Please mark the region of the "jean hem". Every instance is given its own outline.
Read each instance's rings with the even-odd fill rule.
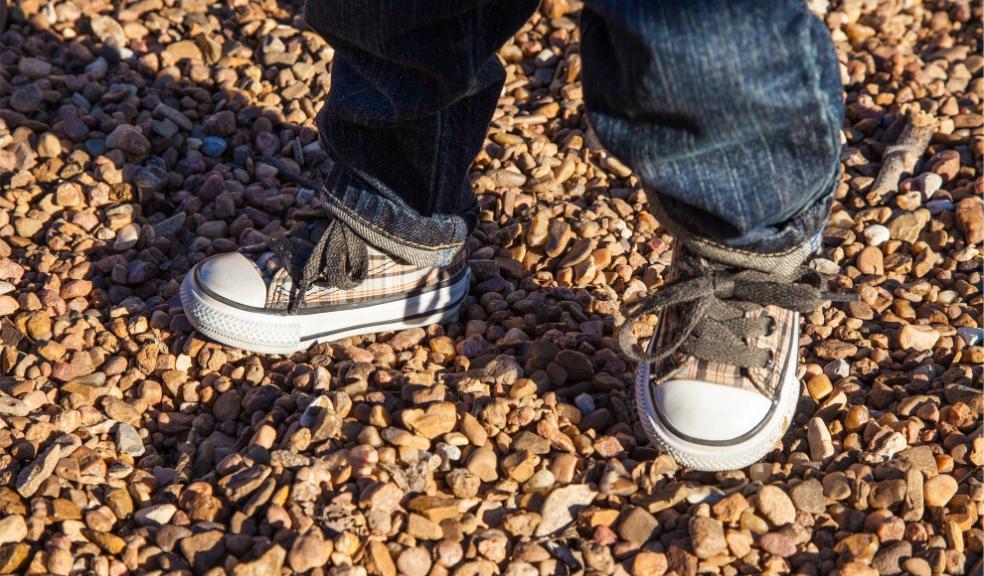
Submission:
[[[326,210],[334,217],[339,219],[366,242],[383,252],[417,266],[448,266],[463,247],[468,231],[467,220],[461,215],[442,215],[424,216],[406,204],[383,196],[375,191],[360,178],[337,163],[326,180],[322,195]]]

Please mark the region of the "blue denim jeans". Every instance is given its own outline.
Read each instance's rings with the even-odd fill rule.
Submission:
[[[719,253],[778,254],[793,250],[816,239],[825,222],[838,178],[842,100],[837,57],[826,27],[798,0],[702,0],[654,1],[586,0],[581,19],[582,80],[588,117],[602,145],[636,172],[647,190],[651,208],[674,235],[717,249]],[[308,0],[305,20],[335,48],[331,89],[317,120],[321,137],[336,162],[326,184],[329,210],[372,245],[417,264],[438,266],[451,260],[476,222],[477,204],[466,173],[481,146],[505,78],[496,51],[536,9],[537,0]]]

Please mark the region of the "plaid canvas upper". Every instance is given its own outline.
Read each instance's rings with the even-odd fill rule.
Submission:
[[[329,306],[369,302],[408,294],[431,287],[435,287],[456,278],[467,265],[467,260],[463,249],[447,267],[421,267],[400,261],[367,245],[369,265],[367,278],[357,287],[345,290],[315,282],[306,292],[299,310],[309,310]],[[288,273],[270,252],[257,258],[256,263],[268,284],[266,307],[274,310],[287,309],[290,300],[292,281]]]
[[[753,347],[772,351],[772,360],[765,368],[746,368],[730,364],[705,360],[682,353],[675,354],[672,358],[654,365],[651,372],[652,385],[657,386],[667,381],[684,379],[707,382],[756,391],[773,401],[780,388],[790,350],[796,350],[797,343],[792,341],[797,332],[798,313],[771,305],[747,312],[746,317],[766,315],[772,319],[772,331],[764,336],[745,339],[747,344]],[[651,350],[659,350],[674,341],[680,321],[678,310],[668,309],[662,314],[657,325],[651,345]],[[670,273],[671,279],[700,273],[691,267],[691,257],[675,257]]]

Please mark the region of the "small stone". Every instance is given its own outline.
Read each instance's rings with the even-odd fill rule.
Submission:
[[[540,246],[546,242],[548,237],[551,220],[550,215],[545,211],[540,211],[532,219],[527,230],[526,237],[526,241],[529,246],[534,247]]]
[[[903,561],[901,565],[907,574],[911,574],[913,576],[930,576],[934,573],[929,562],[923,558],[915,557],[911,557]]]
[[[429,554],[426,549],[419,547],[410,547],[401,552],[397,560],[396,566],[401,574],[408,576],[427,576],[430,571],[432,562]]]
[[[0,519],[0,545],[15,542],[21,542],[28,536],[28,528],[23,516],[17,514],[13,514]]]
[[[215,136],[207,136],[202,140],[202,144],[200,149],[203,154],[210,157],[218,157],[222,155],[226,149],[228,144],[225,139]]]
[[[57,136],[50,132],[45,132],[38,138],[37,151],[39,157],[44,158],[57,158],[62,152],[62,146]],[[76,205],[81,202],[76,202],[71,205]],[[67,205],[59,202],[59,205]]]
[[[893,238],[911,243],[915,242],[922,230],[931,219],[931,215],[929,211],[925,209],[919,209],[913,212],[907,212],[898,216],[890,222],[888,226],[891,238]]]
[[[555,536],[572,523],[579,512],[593,502],[598,492],[586,484],[573,484],[555,489],[546,497],[540,511],[541,521],[535,532],[535,537]]]
[[[106,137],[106,146],[111,149],[118,149],[128,154],[141,158],[147,155],[150,150],[150,143],[138,127],[125,124],[120,124]]]
[[[419,344],[426,336],[426,332],[421,328],[412,328],[399,332],[393,336],[388,343],[396,352],[407,350]]]
[[[876,569],[862,562],[852,562],[854,561],[843,564],[837,574],[840,576],[878,576],[878,573]]]
[[[668,569],[668,562],[665,554],[657,552],[645,551],[640,551],[633,559],[631,565],[631,572],[632,576],[662,576]]]
[[[957,227],[963,234],[966,242],[971,245],[977,245],[984,241],[984,201],[977,197],[967,197],[956,204],[955,214]]]
[[[864,230],[863,235],[867,244],[872,247],[880,246],[889,240],[891,236],[889,229],[883,225],[879,224],[870,224]]]
[[[161,526],[168,523],[177,511],[177,507],[172,504],[161,504],[146,507],[139,510],[134,514],[134,519],[139,525],[146,526]]]
[[[165,51],[176,63],[186,59],[199,62],[203,59],[201,51],[195,42],[191,40],[181,40],[168,45]]]
[[[31,496],[39,489],[41,485],[52,473],[61,455],[61,445],[56,442],[36,457],[30,465],[22,469],[18,475],[15,484],[16,489],[20,495],[26,498]]]
[[[224,556],[226,551],[223,532],[216,530],[208,530],[183,538],[179,544],[180,551],[192,566],[196,572],[203,573],[219,563]]]
[[[924,501],[927,506],[934,507],[943,507],[951,500],[958,490],[958,483],[952,476],[945,474],[941,474],[925,480],[923,488],[924,490]]]
[[[765,533],[760,539],[760,544],[763,550],[771,554],[781,557],[786,558],[795,554],[797,550],[795,541],[791,534],[782,530]]]
[[[706,559],[726,552],[727,547],[721,522],[715,519],[704,517],[693,517],[689,525],[689,532],[694,552],[698,558]]]
[[[899,345],[904,349],[908,350],[925,351],[932,350],[940,337],[939,332],[932,327],[926,326],[908,324],[902,327],[899,331],[898,335]]]
[[[823,373],[818,373],[808,379],[807,384],[807,389],[811,397],[816,400],[821,400],[830,394],[833,388],[829,377]]]
[[[331,543],[325,541],[319,529],[313,528],[296,539],[288,555],[288,563],[294,571],[301,573],[323,566],[328,563],[333,548]]]
[[[116,438],[116,444],[119,451],[137,458],[145,453],[145,449],[143,441],[136,429],[128,423],[122,422],[117,425]]]
[[[655,517],[646,510],[637,506],[633,506],[623,513],[623,517],[618,526],[617,532],[621,539],[640,546],[653,538],[658,527],[659,523]]]
[[[783,526],[795,521],[796,513],[794,505],[788,495],[781,489],[772,485],[762,486],[756,497],[758,510],[775,526]]]
[[[95,544],[104,551],[113,555],[118,554],[126,547],[126,541],[121,537],[112,533],[84,528],[82,532],[86,539]]]
[[[466,466],[469,471],[477,476],[483,482],[495,482],[498,478],[498,460],[495,452],[486,446],[482,446],[472,451],[470,455]]]
[[[912,556],[912,544],[906,541],[894,541],[880,548],[871,561],[871,566],[876,570],[879,575],[894,575],[901,574],[903,570],[902,566],[902,562],[906,559]]]
[[[825,510],[825,501],[822,484],[816,478],[811,478],[800,483],[790,489],[790,496],[796,508],[804,512],[815,515],[822,514]]]
[[[47,77],[51,74],[52,66],[47,62],[39,58],[29,57],[24,57],[19,60],[17,64],[18,71],[22,74],[33,80]]]
[[[833,456],[835,452],[830,433],[826,425],[820,417],[814,417],[809,420],[807,426],[807,435],[810,448],[811,460],[819,462],[824,460]]]
[[[884,273],[884,258],[881,250],[874,246],[868,246],[861,251],[857,258],[857,268],[864,274],[880,275]]]
[[[9,105],[15,110],[27,114],[35,112],[41,109],[43,94],[36,84],[31,83],[14,89],[9,99]]]
[[[236,565],[232,572],[233,576],[266,576],[279,573],[284,563],[286,556],[286,552],[281,546],[274,544],[259,557],[255,560],[247,562],[242,562]]]
[[[425,410],[414,408],[402,411],[402,419],[406,426],[415,433],[429,439],[433,439],[454,429],[457,420],[456,407],[454,403],[448,402],[440,402],[430,406]]]
[[[834,551],[843,555],[846,559],[861,562],[869,562],[874,556],[878,549],[879,545],[877,538],[874,534],[864,533],[857,533],[845,537],[834,546]]]
[[[588,356],[581,352],[572,350],[561,350],[555,357],[554,362],[564,368],[570,382],[576,382],[585,380],[589,380],[593,377],[595,372],[593,364]]]

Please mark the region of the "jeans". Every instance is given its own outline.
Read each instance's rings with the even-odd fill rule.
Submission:
[[[838,180],[842,102],[838,60],[826,27],[798,0],[634,0],[587,0],[581,16],[582,81],[588,118],[601,144],[637,174],[661,223],[682,240],[714,249],[713,254],[783,254],[807,244],[822,231]],[[331,89],[317,120],[322,140],[335,162],[326,183],[327,209],[372,245],[420,266],[449,263],[476,222],[477,204],[468,179],[468,167],[480,149],[505,78],[496,51],[536,9],[537,0],[307,0],[305,21],[335,48]]]

